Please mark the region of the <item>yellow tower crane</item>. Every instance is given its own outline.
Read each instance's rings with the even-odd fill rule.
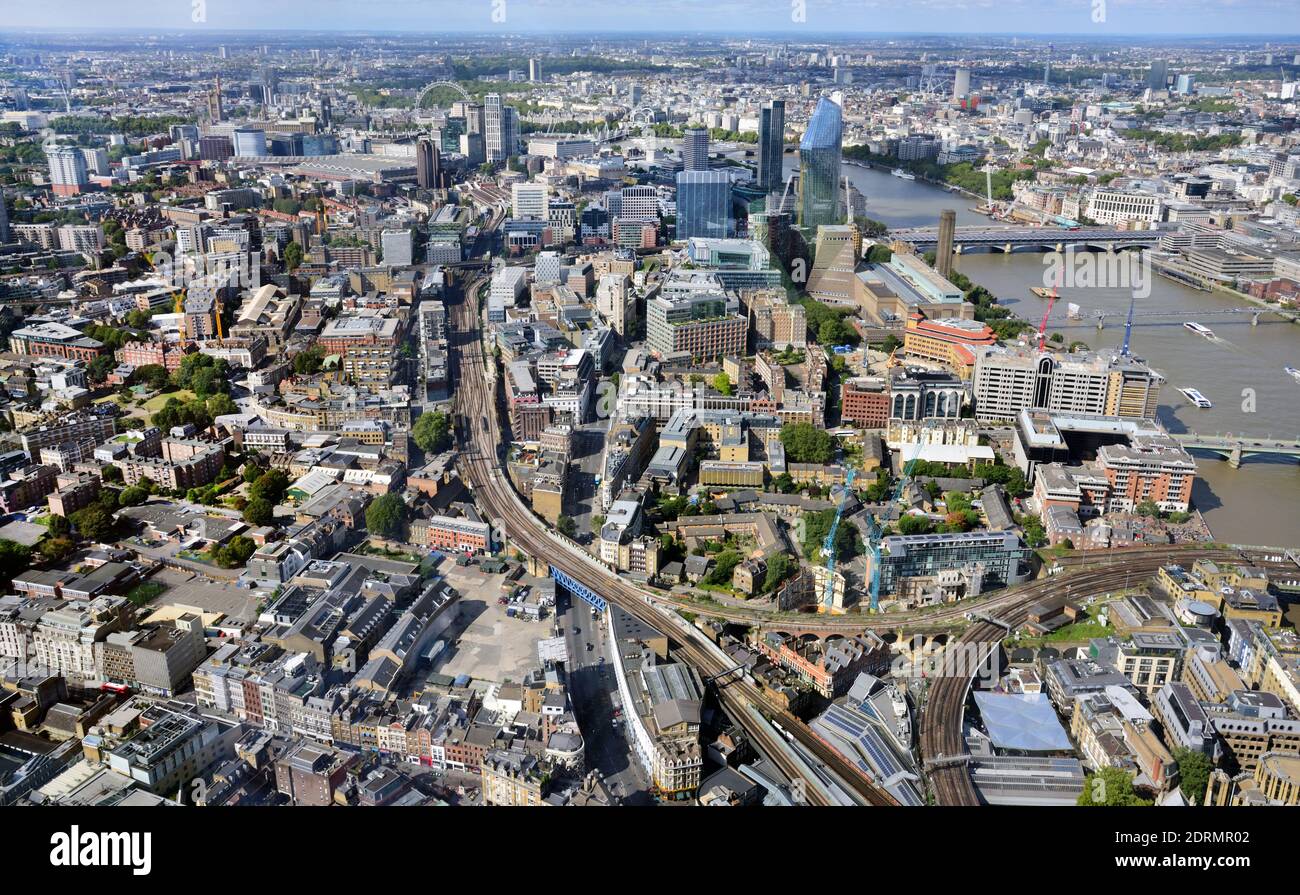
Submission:
[[[179,327],[180,341],[183,343],[186,339],[186,330],[184,308],[184,290],[174,293],[174,312],[180,315],[178,323]]]

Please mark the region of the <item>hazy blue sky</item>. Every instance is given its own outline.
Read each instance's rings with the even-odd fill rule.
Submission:
[[[800,0],[662,0],[656,3],[603,0],[108,0],[48,0],[42,3],[0,0],[0,28],[51,27],[266,29],[358,29],[418,31],[557,30],[643,30],[817,33],[838,32],[967,32],[1075,34],[1249,34],[1275,37],[1300,33],[1300,0],[804,0],[804,21],[796,21],[792,9]],[[1104,4],[1104,22],[1094,22],[1094,3]],[[194,22],[193,10],[205,4],[206,22]],[[499,16],[504,7],[504,22],[494,21],[494,9]]]

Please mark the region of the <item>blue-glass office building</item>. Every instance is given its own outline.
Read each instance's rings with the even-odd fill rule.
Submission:
[[[724,171],[684,171],[677,174],[677,213],[676,238],[680,240],[695,237],[725,238],[731,234],[731,185],[729,175]]]
[[[798,226],[808,232],[814,232],[818,226],[841,223],[839,192],[843,126],[842,111],[839,105],[824,96],[819,101],[809,122],[800,144],[799,213]]]

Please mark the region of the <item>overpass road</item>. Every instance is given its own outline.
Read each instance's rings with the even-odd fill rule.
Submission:
[[[558,534],[526,507],[509,481],[499,455],[506,443],[499,426],[495,363],[490,363],[483,343],[476,297],[484,278],[480,276],[467,281],[463,300],[453,306],[457,425],[461,451],[460,467],[479,507],[514,545],[535,557],[544,558],[552,566],[650,626],[665,632],[677,645],[676,655],[705,679],[729,671],[731,664],[724,652],[673,611],[652,604],[649,596],[611,572],[573,542]],[[843,800],[836,793],[848,793],[850,803],[883,806],[897,804],[889,794],[875,785],[858,767],[831,748],[798,719],[768,704],[754,684],[733,674],[713,686],[719,701],[728,716],[745,730],[758,750],[801,790],[804,799],[812,805],[831,805]],[[776,720],[812,758],[811,763],[796,752],[768,720]]]
[[[466,281],[462,300],[451,305],[457,433],[461,449],[460,468],[479,506],[516,547],[535,557],[543,558],[553,567],[648,625],[663,631],[677,644],[676,656],[706,680],[731,670],[731,660],[699,630],[685,621],[664,599],[619,577],[577,544],[561,535],[529,510],[511,484],[500,459],[509,443],[501,428],[497,366],[484,344],[477,295],[487,276],[478,273]],[[756,748],[802,791],[804,800],[817,806],[842,802],[888,807],[898,803],[857,766],[831,747],[800,720],[769,703],[752,680],[732,674],[712,685],[719,702],[730,718],[747,732]],[[1199,549],[1150,549],[1098,567],[1064,565],[1062,574],[1015,587],[976,607],[986,616],[1015,625],[1022,624],[1032,604],[1060,594],[1083,595],[1111,591],[1151,575],[1162,563],[1200,558],[1247,558],[1251,553],[1230,548],[1210,547]],[[961,756],[965,753],[961,724],[972,673],[962,669],[935,679],[921,721],[921,754],[939,804],[979,804]],[[992,622],[973,623],[957,642],[981,651],[993,651],[1005,635],[1005,629]],[[963,606],[951,609],[961,615],[973,607]],[[786,737],[769,723],[778,722]]]

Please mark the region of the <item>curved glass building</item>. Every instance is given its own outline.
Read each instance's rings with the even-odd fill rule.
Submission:
[[[805,131],[800,144],[799,207],[798,226],[807,231],[815,231],[817,226],[841,223],[839,195],[843,123],[841,106],[823,96],[819,101]]]

